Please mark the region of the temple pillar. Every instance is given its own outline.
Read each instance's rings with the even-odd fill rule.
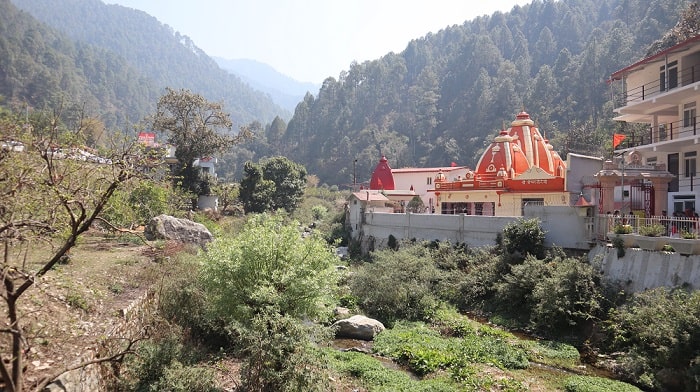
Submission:
[[[654,210],[653,212],[655,216],[662,216],[662,211],[667,210],[668,198],[668,184],[670,179],[665,177],[661,178],[651,178],[651,181],[654,188]]]
[[[606,213],[608,212],[612,212],[616,209],[614,201],[614,192],[615,186],[618,181],[618,176],[599,176],[598,180],[600,184],[602,196],[600,202],[602,206],[602,210]]]

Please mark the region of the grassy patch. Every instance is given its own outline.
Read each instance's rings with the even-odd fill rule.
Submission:
[[[570,392],[641,392],[641,390],[634,386],[623,382],[591,376],[572,376],[565,380],[565,391]]]
[[[518,346],[524,349],[527,353],[529,360],[542,364],[564,369],[575,369],[580,363],[580,353],[576,348],[568,344],[554,341],[547,341],[523,340],[518,343]]]
[[[340,352],[329,349],[330,366],[340,373],[357,379],[368,391],[385,392],[401,391],[406,392],[441,392],[464,391],[461,387],[453,382],[447,375],[441,375],[433,378],[420,380],[413,378],[404,371],[387,367],[378,359],[365,354],[354,352]]]
[[[375,338],[374,350],[378,353],[396,360],[401,363],[406,364],[416,375],[423,375],[434,372],[440,369],[445,369],[451,365],[457,356],[460,340],[456,338],[444,338],[436,331],[420,323],[410,323],[400,322],[395,325],[393,329],[386,330]]]

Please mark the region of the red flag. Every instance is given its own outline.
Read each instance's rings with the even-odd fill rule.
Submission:
[[[626,137],[626,135],[622,134],[614,134],[613,137],[613,149],[615,149]]]

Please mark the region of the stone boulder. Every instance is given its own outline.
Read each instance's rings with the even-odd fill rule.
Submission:
[[[348,318],[336,321],[333,326],[336,330],[336,338],[344,338],[357,339],[371,341],[374,337],[385,329],[384,325],[380,321],[361,315],[356,315]]]
[[[190,220],[177,218],[167,215],[160,215],[151,219],[146,226],[144,233],[147,240],[172,240],[184,243],[192,243],[203,247],[209,242],[213,240],[213,236],[209,230],[203,225]]]

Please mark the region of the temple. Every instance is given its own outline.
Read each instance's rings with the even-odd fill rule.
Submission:
[[[370,190],[383,190],[389,199],[393,199],[388,192],[404,194],[408,192],[395,189],[395,176],[407,177],[411,172],[415,177],[401,179],[404,186],[409,183],[428,184],[424,192],[411,186],[410,191],[415,191],[424,201],[431,211],[442,214],[460,214],[494,216],[522,216],[523,207],[529,203],[551,206],[568,206],[572,204],[570,193],[566,189],[566,164],[540,132],[527,112],[520,112],[508,129],[501,130],[484,152],[473,171],[467,167],[453,165],[449,168],[407,169],[392,170],[383,156],[372,175]],[[426,173],[431,173],[431,177],[423,179]]]

